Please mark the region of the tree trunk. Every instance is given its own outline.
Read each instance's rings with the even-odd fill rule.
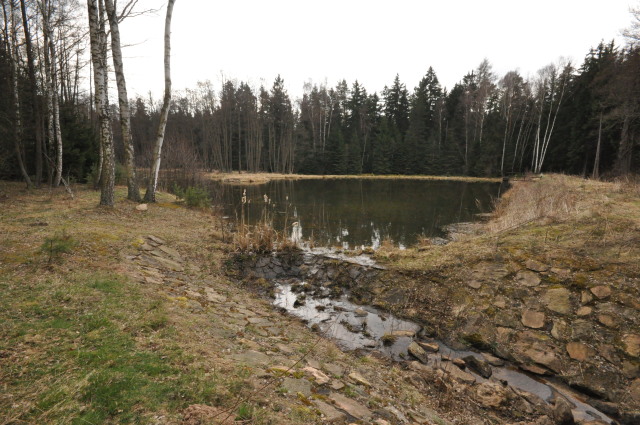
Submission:
[[[602,123],[603,115],[602,111],[600,111],[599,123],[598,136],[597,146],[592,174],[592,179],[598,179],[599,177],[600,160],[601,150]]]
[[[111,38],[112,56],[118,91],[120,122],[121,129],[124,147],[125,164],[128,192],[127,198],[136,202],[142,201],[137,183],[135,167],[135,153],[131,130],[130,111],[123,65],[120,38],[118,18],[113,0],[105,0],[105,5],[110,26],[111,32]]]
[[[20,111],[20,100],[18,86],[17,53],[17,42],[14,4],[10,1],[10,19],[7,15],[4,2],[2,5],[4,20],[4,37],[9,58],[11,73],[12,101],[14,110],[13,122],[14,138],[14,147],[20,172],[28,187],[32,187],[33,185],[25,166],[23,155],[22,142],[22,125]]]
[[[100,172],[100,186],[101,192],[100,205],[107,206],[114,206],[115,160],[113,142],[109,112],[108,102],[106,42],[106,35],[104,31],[104,26],[100,24],[104,17],[99,9],[97,0],[87,0],[88,8],[91,50],[91,58],[93,63],[96,111],[98,117],[100,132],[100,147],[102,155],[102,166]]]
[[[35,135],[35,184],[37,188],[42,180],[43,170],[42,153],[43,139],[40,127],[41,119],[41,110],[38,98],[38,89],[36,77],[33,49],[26,9],[25,0],[20,1],[27,57],[28,73],[32,97],[33,123],[33,127]]]
[[[165,22],[164,41],[164,61],[165,89],[163,105],[161,111],[156,140],[153,155],[153,160],[151,172],[151,177],[144,198],[145,202],[156,202],[156,191],[161,160],[161,154],[171,98],[170,54],[170,30],[172,14],[175,0],[169,0],[168,2]]]

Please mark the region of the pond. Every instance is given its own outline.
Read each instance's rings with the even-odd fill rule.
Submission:
[[[416,243],[420,237],[440,237],[445,235],[441,227],[448,224],[475,220],[477,214],[491,211],[494,199],[500,195],[501,183],[430,180],[353,178],[355,179],[324,179],[274,180],[264,184],[243,186],[216,183],[214,189],[224,204],[225,214],[234,220],[240,220],[243,214],[242,196],[246,189],[246,203],[244,207],[245,223],[255,224],[265,215],[279,232],[285,230],[292,237],[303,241],[312,240],[316,246],[338,247],[343,249],[363,247],[378,248],[385,239],[390,239],[396,245],[406,247]]]

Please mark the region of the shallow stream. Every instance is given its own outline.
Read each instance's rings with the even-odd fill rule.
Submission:
[[[372,307],[352,304],[344,294],[339,298],[329,298],[330,290],[325,287],[320,295],[312,296],[304,292],[305,281],[292,283],[290,278],[286,281],[276,280],[274,305],[303,320],[311,327],[336,341],[339,346],[346,350],[375,350],[395,360],[407,360],[412,358],[407,349],[412,342],[419,339],[418,334],[421,328],[418,324],[403,320]],[[586,398],[561,384],[522,372],[514,366],[506,364],[502,366],[490,366],[492,370],[491,380],[503,381],[513,388],[533,394],[548,403],[558,394],[562,396],[574,406],[572,410],[575,420],[602,420],[610,424],[613,420],[584,402]],[[455,367],[451,362],[455,359],[471,356],[483,360],[483,355],[479,352],[452,349],[440,341],[424,341],[438,344],[438,352],[428,354],[429,365],[445,369]],[[479,382],[486,382],[486,379],[467,368],[464,371],[469,373]]]

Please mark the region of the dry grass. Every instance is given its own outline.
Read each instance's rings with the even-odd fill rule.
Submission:
[[[575,184],[575,179],[560,175],[554,175],[537,180],[525,180],[517,182],[504,196],[497,201],[492,220],[487,227],[493,233],[515,228],[524,224],[537,220],[561,221],[586,210],[591,205],[579,194]]]

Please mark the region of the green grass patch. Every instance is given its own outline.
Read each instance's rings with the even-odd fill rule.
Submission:
[[[169,324],[163,301],[140,293],[137,286],[114,275],[72,274],[68,276],[54,276],[37,284],[30,284],[14,276],[0,275],[0,362],[0,378],[9,397],[0,397],[0,412],[11,412],[11,418],[17,423],[70,423],[74,424],[101,423],[149,423],[156,412],[178,412],[189,404],[219,402],[217,391],[218,383],[216,376],[206,376],[202,370],[184,370],[189,361],[172,341],[171,335],[176,332]],[[0,415],[0,419],[6,420],[9,416]],[[143,344],[147,339],[155,344]]]

